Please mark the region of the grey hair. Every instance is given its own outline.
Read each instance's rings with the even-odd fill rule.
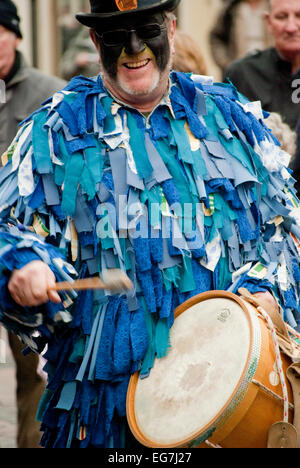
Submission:
[[[289,125],[285,123],[279,113],[271,112],[269,116],[265,120],[267,127],[272,131],[273,135],[277,138],[280,143],[282,149],[288,153],[293,157],[296,151],[296,142],[297,136],[296,132],[291,129]]]
[[[175,14],[171,11],[164,11],[163,13],[163,17],[166,21],[168,25],[169,26],[173,21],[174,19],[176,22],[176,18],[177,19]]]

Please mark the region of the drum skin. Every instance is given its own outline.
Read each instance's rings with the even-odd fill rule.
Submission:
[[[217,427],[212,434],[210,430],[214,421],[218,421],[224,412],[226,413],[226,408],[236,396],[235,391],[226,404],[213,419],[210,423],[202,427],[189,438],[181,440],[175,444],[161,444],[148,438],[140,429],[137,423],[135,407],[135,396],[140,373],[134,374],[130,380],[127,397],[127,417],[130,428],[136,439],[145,446],[150,448],[189,447],[206,448],[217,446],[224,448],[266,448],[269,429],[271,425],[283,419],[283,413],[282,390],[279,378],[270,378],[279,376],[274,370],[274,364],[276,359],[273,339],[264,319],[259,316],[255,308],[236,295],[225,291],[210,291],[196,296],[190,299],[177,308],[175,312],[175,319],[194,305],[212,298],[228,298],[238,303],[241,308],[248,316],[250,308],[258,318],[261,337],[260,353],[255,373],[248,385],[246,393],[222,425]],[[284,374],[291,361],[286,355],[281,354]],[[287,379],[285,379],[289,398],[289,402],[293,403],[292,391]],[[288,421],[292,422],[293,414],[291,409]],[[243,375],[235,388],[238,388],[245,375]],[[279,398],[274,397],[275,393]]]

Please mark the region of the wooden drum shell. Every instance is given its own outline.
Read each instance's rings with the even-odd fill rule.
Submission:
[[[256,308],[236,295],[225,291],[212,291],[195,296],[177,308],[175,312],[175,319],[194,305],[213,298],[224,298],[231,299],[238,304],[248,317],[249,311],[258,317],[261,340],[259,357],[255,373],[247,386],[246,392],[230,414],[221,425],[216,424],[216,428],[212,433],[211,429],[215,422],[219,421],[230,402],[228,401],[208,425],[204,426],[187,438],[171,444],[161,444],[150,439],[139,428],[135,414],[135,398],[136,390],[139,379],[139,373],[134,374],[130,380],[127,397],[127,417],[130,428],[136,439],[145,446],[150,448],[189,447],[205,448],[217,446],[225,448],[266,448],[268,433],[271,425],[283,419],[283,396],[281,384],[275,365],[275,350],[272,336],[263,318],[258,315]],[[281,353],[284,375],[291,362],[289,357]],[[285,379],[290,403],[293,403],[292,391],[287,379]],[[235,388],[238,389],[245,376],[246,368]],[[291,408],[288,420],[292,421],[293,413]],[[231,399],[235,398],[237,393],[233,392]],[[249,351],[248,362],[250,358],[250,349]]]

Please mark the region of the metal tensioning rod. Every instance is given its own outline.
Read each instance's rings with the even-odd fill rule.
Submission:
[[[117,293],[125,292],[133,288],[133,284],[126,274],[122,271],[118,269],[111,269],[105,271],[102,275],[102,279],[95,277],[81,279],[70,281],[57,282],[54,286],[49,288],[49,290],[61,291],[74,290],[81,290],[98,289],[109,290],[110,292]]]

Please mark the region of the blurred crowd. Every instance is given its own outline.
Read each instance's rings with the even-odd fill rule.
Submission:
[[[278,114],[275,121],[273,117],[268,119],[269,125],[277,137],[284,138],[291,143],[289,150],[291,157],[290,167],[294,170],[297,191],[300,192],[300,147],[295,142],[299,135],[300,117],[299,106],[300,102],[296,88],[299,84],[300,72],[300,0],[223,0],[223,6],[210,35],[211,52],[217,64],[222,71],[223,81],[231,81],[239,91],[251,101],[260,101],[264,111]]]

